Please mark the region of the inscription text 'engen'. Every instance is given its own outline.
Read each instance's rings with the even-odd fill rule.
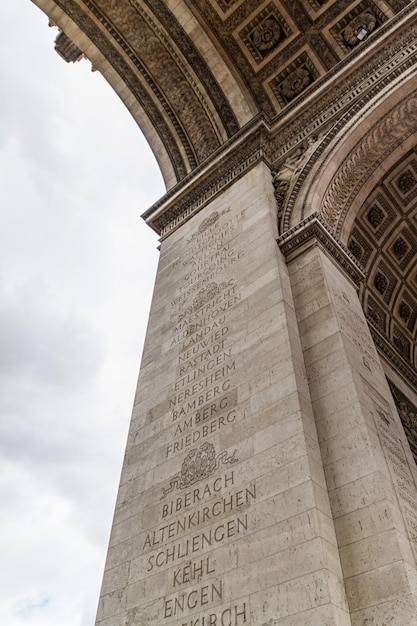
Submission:
[[[209,604],[213,604],[216,600],[221,600],[223,596],[223,584],[221,580],[217,583],[213,583],[205,585],[197,589],[182,593],[177,597],[165,600],[164,605],[164,618],[177,617],[186,610],[192,610]]]

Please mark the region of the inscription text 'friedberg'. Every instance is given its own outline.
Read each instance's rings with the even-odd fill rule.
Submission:
[[[214,212],[205,219],[189,242],[195,250],[191,253],[189,249],[176,263],[180,273],[185,270],[182,283],[172,303],[172,312],[176,319],[174,323],[174,334],[169,347],[178,349],[177,377],[173,382],[169,403],[172,421],[175,425],[172,432],[172,439],[166,446],[166,459],[192,448],[184,463],[199,463],[199,457],[209,453],[208,448],[202,447],[203,441],[226,427],[231,426],[240,415],[235,407],[237,403],[237,390],[234,386],[234,377],[237,370],[237,364],[233,354],[233,347],[228,340],[229,330],[228,318],[233,308],[241,302],[241,296],[235,278],[230,276],[230,266],[243,257],[243,251],[235,251],[230,240],[237,227],[236,219],[221,225],[219,212]],[[184,481],[184,472],[173,478],[169,490],[186,487],[189,483]],[[229,462],[223,454],[217,461],[216,469],[222,463]],[[214,467],[214,459],[210,460],[210,468]],[[229,275],[223,276],[226,269]]]
[[[247,532],[250,524],[247,510],[256,499],[256,483],[236,486],[235,471],[225,469],[238,463],[237,450],[217,452],[214,444],[205,440],[222,429],[230,426],[245,413],[238,408],[238,390],[234,382],[237,364],[229,334],[234,309],[242,300],[236,277],[229,274],[245,253],[235,249],[231,240],[237,226],[236,219],[221,225],[220,213],[214,212],[200,224],[198,231],[191,238],[187,251],[175,264],[183,280],[172,302],[173,336],[168,347],[178,351],[176,379],[172,382],[169,404],[172,439],[166,446],[166,459],[190,448],[183,460],[180,471],[169,480],[169,487],[162,487],[161,506],[159,524],[147,532],[143,543],[148,573],[171,568],[169,576],[171,591],[164,598],[162,615],[165,620],[180,620],[181,626],[238,626],[249,622],[249,602],[242,599],[235,603],[225,603],[226,589],[224,580],[217,572],[217,559],[212,556],[212,551],[227,542],[235,540]],[[222,476],[214,476],[220,468],[225,468]]]

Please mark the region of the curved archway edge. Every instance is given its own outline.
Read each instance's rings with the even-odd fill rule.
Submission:
[[[411,151],[417,134],[417,6],[408,0],[349,2],[308,0],[259,3],[241,0],[34,0],[107,78],[137,120],[154,151],[169,191],[142,216],[161,236],[160,261],[98,611],[96,626],[115,624],[251,624],[315,623],[344,626],[386,622],[393,616],[399,626],[414,626],[417,612],[417,416],[416,370],[417,289],[408,289],[404,279],[417,281],[413,264],[417,250],[417,152]],[[406,152],[409,163],[397,209],[359,213],[364,199],[381,181]],[[366,277],[359,262],[373,254],[372,276]],[[359,233],[350,252],[346,249],[353,224]],[[385,255],[374,254],[382,241]],[[388,387],[387,371],[396,390]],[[370,236],[360,238],[360,227]]]

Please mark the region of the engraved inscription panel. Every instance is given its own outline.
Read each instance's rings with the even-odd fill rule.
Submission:
[[[320,531],[314,512],[314,493],[297,387],[299,374],[293,361],[285,316],[288,310],[280,283],[277,249],[271,224],[274,217],[274,199],[268,176],[268,200],[261,199],[249,173],[233,187],[164,240],[122,478],[106,569],[110,578],[115,568],[127,565],[127,585],[121,590],[117,608],[111,609],[117,594],[103,596],[102,620],[125,611],[127,624],[183,626],[256,624],[257,606],[262,600],[266,619],[312,609],[316,600],[308,594],[300,605],[286,604],[277,609],[273,594],[303,573],[315,578],[321,577],[322,561]],[[312,558],[305,562],[304,549],[311,550]],[[261,599],[270,588],[270,599]]]
[[[242,303],[242,290],[237,267],[245,255],[244,248],[236,243],[240,219],[228,210],[212,212],[193,221],[193,227],[184,238],[172,264],[164,293],[169,293],[168,323],[162,335],[164,359],[170,359],[172,375],[167,388],[167,396],[158,410],[148,411],[148,420],[159,436],[150,439],[147,450],[152,452],[161,475],[154,481],[158,486],[143,493],[150,501],[143,517],[143,531],[140,535],[140,556],[134,560],[130,576],[136,584],[163,575],[165,582],[163,597],[154,604],[158,623],[187,625],[205,623],[249,623],[249,601],[246,597],[230,603],[224,572],[226,566],[218,552],[249,532],[251,528],[250,510],[257,498],[256,481],[241,476],[239,447],[226,447],[224,443],[235,425],[244,418],[245,412],[238,405],[237,375],[240,363],[231,336],[234,310]],[[150,607],[143,607],[143,618],[148,615]]]

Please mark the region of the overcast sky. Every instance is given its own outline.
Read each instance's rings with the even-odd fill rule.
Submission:
[[[155,160],[130,115],[99,73],[92,73],[89,61],[67,64],[54,52],[53,42],[58,30],[49,28],[46,16],[29,0],[15,0],[0,3],[0,383],[0,618],[1,626],[93,626],[113,511],[157,261],[157,237],[142,221],[139,215],[165,192]]]

